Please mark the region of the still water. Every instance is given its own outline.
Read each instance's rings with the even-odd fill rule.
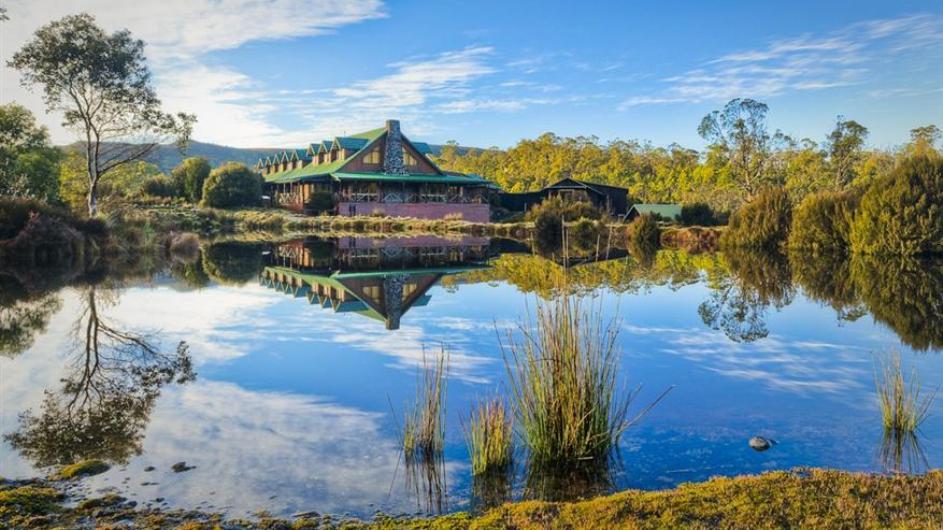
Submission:
[[[310,238],[278,243],[216,243],[195,256],[117,265],[94,271],[10,270],[0,276],[0,477],[29,477],[84,458],[101,458],[113,464],[110,471],[83,481],[85,494],[114,490],[143,504],[222,511],[237,517],[260,510],[282,515],[305,511],[360,515],[464,510],[510,497],[564,498],[626,488],[658,489],[711,477],[810,466],[881,472],[918,472],[943,465],[943,399],[935,400],[917,438],[898,451],[884,444],[875,391],[875,362],[888,352],[899,351],[908,375],[912,366],[927,392],[943,384],[943,263],[933,262],[687,253],[667,250],[640,257],[617,249],[561,261],[537,256],[521,243],[480,238]],[[499,336],[515,329],[538,302],[556,296],[562,278],[620,322],[621,380],[627,392],[641,385],[634,407],[637,411],[672,385],[675,389],[623,437],[619,453],[605,477],[578,479],[529,475],[521,453],[510,486],[473,484],[460,425],[475,400],[508,393]],[[425,355],[445,348],[449,353],[445,458],[420,469],[404,465],[397,438],[404,408],[416,395],[417,368]],[[756,434],[779,442],[767,452],[754,452],[746,442]],[[193,468],[177,474],[170,467],[181,460]]]

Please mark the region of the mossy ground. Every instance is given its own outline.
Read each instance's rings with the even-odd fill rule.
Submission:
[[[101,460],[93,459],[89,460],[83,460],[73,464],[62,467],[55,475],[54,478],[61,479],[71,479],[86,476],[96,475],[105,472],[111,467]]]
[[[719,478],[662,491],[631,490],[582,502],[571,503],[523,502],[504,505],[477,516],[461,513],[425,519],[402,519],[380,516],[369,522],[335,519],[325,516],[287,520],[263,517],[252,520],[227,520],[216,514],[175,510],[139,509],[130,506],[122,497],[111,495],[73,507],[62,506],[63,496],[38,480],[28,484],[0,483],[0,528],[119,528],[204,530],[227,529],[296,530],[307,529],[383,530],[532,529],[715,529],[769,529],[788,528],[819,529],[856,528],[938,529],[943,519],[943,471],[937,470],[922,476],[883,476],[814,469],[805,471],[772,472],[757,476]]]

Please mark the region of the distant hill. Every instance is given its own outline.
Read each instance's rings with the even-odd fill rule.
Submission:
[[[181,162],[184,158],[198,156],[205,157],[213,168],[228,162],[240,162],[252,168],[259,159],[280,151],[280,149],[262,148],[238,148],[203,142],[191,141],[186,153],[181,153],[174,144],[166,144],[158,146],[145,160],[158,166],[162,172],[169,172]],[[80,149],[82,144],[76,143],[63,147],[67,149]]]
[[[182,154],[174,144],[162,144],[145,160],[158,166],[162,172],[169,172],[181,162],[185,157],[200,156],[206,158],[213,168],[227,162],[240,162],[252,168],[259,159],[283,150],[272,148],[239,148],[195,141],[191,141],[186,153]],[[428,144],[433,156],[439,156],[444,145]],[[457,146],[458,154],[463,155],[475,148],[462,146]],[[81,144],[75,143],[64,147],[68,149],[79,149]]]

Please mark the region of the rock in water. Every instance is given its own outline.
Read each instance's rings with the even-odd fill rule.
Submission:
[[[776,440],[769,439],[759,436],[754,436],[748,442],[750,447],[756,451],[760,452],[765,451],[769,449],[778,442],[774,441]]]
[[[172,466],[172,470],[176,473],[184,472],[194,468],[196,466],[187,466],[186,462],[181,461],[181,462],[176,463]]]

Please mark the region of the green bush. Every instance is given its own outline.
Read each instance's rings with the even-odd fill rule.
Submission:
[[[169,177],[162,175],[148,178],[142,185],[142,192],[147,195],[155,197],[173,197],[177,195],[176,185]]]
[[[553,196],[546,199],[528,211],[525,218],[534,223],[536,249],[542,253],[551,253],[561,249],[563,238],[563,224],[581,219],[588,219],[597,220],[603,218],[603,212],[596,208],[590,203],[583,201],[567,201],[558,196]]]
[[[178,166],[173,169],[172,174],[178,195],[186,197],[190,201],[196,203],[202,199],[204,183],[210,174],[211,170],[209,162],[203,157],[191,157],[182,161]]]
[[[824,191],[807,196],[796,209],[793,216],[789,244],[792,249],[816,252],[844,252],[848,250],[851,224],[858,199],[852,192],[840,192]]]
[[[605,224],[599,221],[583,218],[576,222],[568,228],[568,245],[576,254],[583,255],[593,254],[600,247],[607,243],[604,238],[605,228]]]
[[[714,211],[708,204],[704,203],[683,204],[682,208],[680,221],[683,226],[713,226],[725,224],[726,220],[725,215]]]
[[[943,254],[943,157],[932,154],[922,154],[906,158],[887,174],[876,179],[863,195],[851,226],[851,248],[854,253],[912,256]]]
[[[637,217],[629,225],[627,229],[627,235],[628,243],[631,249],[645,253],[658,249],[660,245],[661,230],[658,224],[658,219],[656,215],[650,214],[644,214]]]
[[[202,205],[223,208],[253,206],[259,205],[261,201],[262,189],[262,181],[260,176],[252,171],[243,164],[230,162],[212,171],[204,183],[203,190]]]
[[[792,207],[787,192],[782,188],[766,188],[755,195],[751,200],[739,208],[730,218],[727,229],[721,238],[722,246],[753,248],[774,248],[786,243],[792,220]]]
[[[328,191],[313,191],[305,205],[305,209],[307,213],[318,214],[329,212],[333,212],[335,206],[333,194]]]

